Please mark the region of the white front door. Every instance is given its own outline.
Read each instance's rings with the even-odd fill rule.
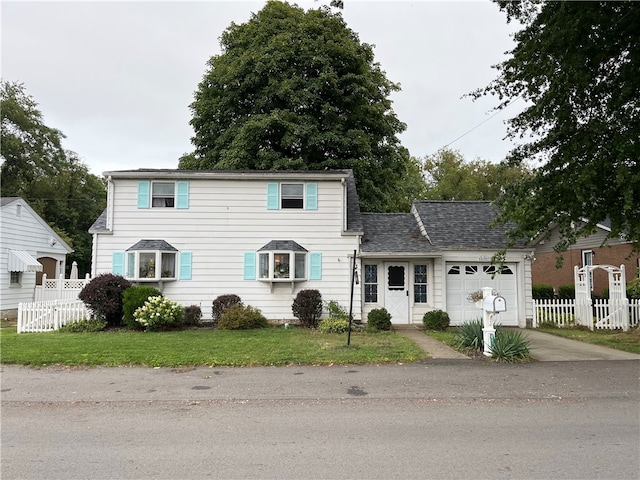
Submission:
[[[408,263],[387,263],[385,266],[385,308],[391,315],[392,324],[409,324],[409,318],[408,276]]]

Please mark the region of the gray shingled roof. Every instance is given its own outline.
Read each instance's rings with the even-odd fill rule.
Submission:
[[[427,234],[434,245],[443,249],[496,249],[504,247],[508,240],[506,233],[510,225],[501,225],[491,228],[492,223],[498,214],[498,208],[489,202],[477,201],[420,201],[413,204],[419,218],[425,227]],[[522,242],[515,247],[523,247],[525,242]]]
[[[349,175],[346,181],[347,193],[347,226],[346,230],[350,232],[359,233],[363,232],[363,222],[359,204],[359,199],[352,169],[347,171]]]
[[[362,252],[375,253],[381,253],[385,252],[392,253],[425,253],[439,251],[421,233],[416,222],[415,217],[411,214],[389,213],[385,214],[375,213],[361,213],[365,233],[361,245]]]
[[[273,240],[268,243],[259,249],[259,251],[266,251],[264,250],[273,251],[293,251],[306,252],[308,251],[293,240]]]
[[[178,251],[177,249],[165,241],[163,240],[157,240],[143,239],[127,249],[127,251],[144,250],[167,251]]]
[[[91,226],[88,231],[90,234],[97,233],[108,232],[107,227],[107,209],[105,209]]]

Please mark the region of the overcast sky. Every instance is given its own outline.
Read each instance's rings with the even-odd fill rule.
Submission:
[[[176,168],[180,155],[192,151],[189,103],[206,69],[207,59],[220,53],[219,36],[232,23],[244,23],[264,6],[265,1],[133,2],[57,2],[1,1],[2,79],[22,82],[39,107],[48,126],[59,129],[66,135],[65,148],[75,151],[95,175],[104,171],[140,168]],[[342,14],[349,27],[359,35],[360,41],[374,45],[375,58],[392,82],[400,83],[402,90],[392,95],[394,112],[409,127],[399,138],[414,157],[430,156],[446,145],[460,151],[469,161],[477,157],[494,162],[500,161],[513,146],[505,137],[505,121],[523,107],[517,103],[491,118],[497,100],[489,98],[474,102],[462,96],[485,85],[497,75],[491,67],[505,59],[505,52],[513,48],[514,25],[507,25],[505,15],[490,0],[456,1],[382,1],[346,0]],[[317,8],[322,2],[297,1],[298,6]]]

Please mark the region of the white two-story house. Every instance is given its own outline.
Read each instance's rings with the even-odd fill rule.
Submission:
[[[491,229],[489,225],[497,213],[488,202],[415,202],[410,214],[365,214],[360,211],[355,183],[351,170],[317,171],[224,171],[134,170],[104,172],[108,185],[108,207],[89,231],[93,234],[92,275],[110,272],[122,275],[135,283],[152,285],[183,305],[201,305],[204,318],[211,318],[211,302],[221,294],[237,294],[245,304],[259,308],[269,320],[292,320],[291,302],[301,289],[318,289],[325,301],[334,300],[346,308],[353,299],[354,318],[364,320],[371,309],[385,307],[392,315],[393,324],[421,323],[424,312],[434,309],[447,310],[454,325],[482,316],[466,299],[469,292],[490,285],[506,298],[509,310],[500,320],[503,325],[524,325],[532,315],[530,250],[522,246],[508,250],[504,266],[491,265],[491,257],[506,243],[505,229]],[[353,259],[356,263],[355,288],[351,294]]]
[[[334,300],[345,306],[350,302],[350,274],[354,251],[358,251],[362,228],[355,184],[351,171],[328,171],[316,172],[138,170],[103,173],[108,181],[108,206],[89,231],[93,234],[93,275],[110,272],[123,275],[133,282],[157,287],[168,297],[185,305],[201,305],[204,319],[211,316],[211,302],[221,294],[238,294],[244,303],[259,308],[267,318],[274,320],[293,318],[291,306],[296,294],[302,289],[318,289],[325,300]],[[360,304],[360,295],[357,291],[353,301]]]

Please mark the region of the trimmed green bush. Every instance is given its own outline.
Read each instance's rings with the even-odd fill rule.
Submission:
[[[423,322],[425,329],[430,330],[438,330],[442,331],[447,329],[450,323],[450,319],[449,315],[445,312],[441,310],[434,310],[425,313],[423,317]]]
[[[375,310],[370,311],[367,317],[367,325],[366,327],[367,331],[386,331],[390,330],[392,325],[391,320],[392,316],[385,308],[373,309]]]
[[[131,329],[141,329],[145,328],[134,318],[134,312],[145,304],[149,297],[162,296],[162,293],[156,288],[146,285],[133,285],[125,290],[123,293],[123,320],[127,327]]]
[[[202,314],[201,307],[197,305],[192,305],[185,308],[185,313],[183,323],[184,327],[198,327],[201,323]]]
[[[301,321],[302,326],[309,328],[316,328],[322,314],[323,307],[321,294],[318,290],[310,289],[305,290],[301,290],[296,296],[292,305],[292,314]]]
[[[69,323],[60,328],[58,331],[62,333],[83,333],[96,332],[103,331],[107,326],[107,322],[98,318],[94,318],[90,319],[85,319],[77,321],[78,322]]]
[[[532,299],[554,299],[554,290],[553,286],[544,284],[537,284],[532,286]]]
[[[260,310],[251,306],[245,306],[240,304],[236,304],[226,309],[219,318],[217,324],[217,328],[227,330],[241,330],[263,328],[268,326],[268,321],[262,314]]]
[[[119,326],[122,324],[123,312],[123,292],[132,285],[123,276],[107,273],[98,275],[88,282],[80,292],[78,298],[83,301],[92,314],[106,321],[109,326]]]
[[[525,338],[519,330],[509,329],[504,329],[496,333],[493,344],[491,348],[492,357],[498,361],[512,363],[529,361],[531,359],[530,348],[530,344],[529,340]]]
[[[346,333],[349,329],[349,323],[348,318],[341,318],[339,317],[335,318],[329,317],[321,320],[318,327],[321,333]]]
[[[212,305],[212,318],[214,326],[219,320],[225,310],[235,305],[243,305],[241,299],[238,295],[232,294],[226,294],[218,296],[213,302]]]
[[[563,299],[575,299],[575,285],[571,284],[567,285],[563,285],[558,287],[558,298]]]

